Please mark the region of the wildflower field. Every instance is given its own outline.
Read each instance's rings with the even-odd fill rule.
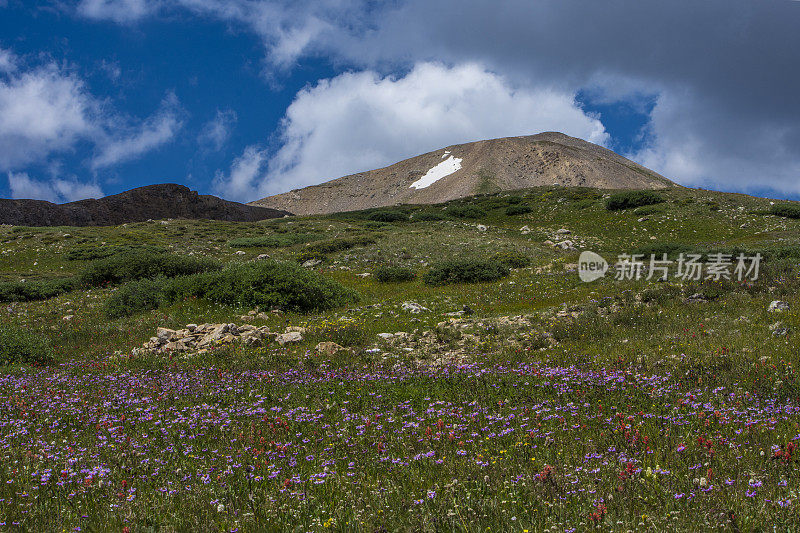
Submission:
[[[323,312],[262,310],[248,318],[278,333],[294,326],[304,339],[283,345],[271,340],[258,347],[223,342],[202,353],[133,351],[162,328],[205,322],[243,323],[251,308],[190,297],[119,318],[108,318],[104,306],[120,286],[81,287],[46,300],[6,301],[0,308],[2,327],[31,333],[48,343],[52,361],[11,363],[0,369],[0,531],[704,531],[796,531],[800,529],[800,387],[797,382],[800,249],[796,247],[800,222],[767,214],[768,200],[690,190],[670,192],[656,213],[608,212],[592,191],[537,189],[523,194],[532,211],[508,217],[502,195],[470,200],[486,214],[477,220],[376,223],[356,214],[243,224],[167,221],[112,228],[0,228],[0,274],[6,283],[71,276],[98,259],[67,259],[87,250],[140,243],[224,262],[253,260],[264,252],[279,260],[308,261],[308,239],[284,239],[286,247],[236,249],[227,241],[291,233],[322,234],[327,241],[363,236],[356,246],[331,245],[311,270],[358,293],[358,299]],[[765,252],[763,277],[754,282],[614,281],[581,282],[572,267],[581,248],[614,255],[661,240],[709,250],[740,248]],[[498,251],[520,251],[532,261],[497,281],[430,286],[421,276],[444,252],[453,257],[489,258]],[[406,267],[421,275],[405,281],[383,283],[365,275],[384,265]],[[542,243],[566,227],[577,250],[561,250]],[[314,348],[323,342],[337,343],[337,352],[325,354]],[[770,310],[773,301],[785,302],[786,309]]]

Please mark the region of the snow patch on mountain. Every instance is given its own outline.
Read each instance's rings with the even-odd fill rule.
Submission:
[[[462,168],[462,159],[451,156],[444,161],[431,168],[427,173],[415,182],[411,184],[410,188],[418,189],[422,189],[427,187],[439,180],[454,173]]]

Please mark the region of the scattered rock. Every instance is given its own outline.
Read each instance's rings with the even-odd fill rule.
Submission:
[[[65,315],[62,319],[65,321],[69,321],[73,319],[74,317],[74,315],[70,315],[72,314],[68,315]]]
[[[521,228],[520,229],[521,234],[526,235],[530,233],[531,233],[531,229],[526,225]]]
[[[768,308],[768,312],[783,312],[789,310],[789,304],[786,302],[778,300],[771,302]]]
[[[246,252],[239,250],[241,251],[237,251],[236,250],[235,255],[246,255]]]
[[[379,333],[377,336],[385,340],[392,339],[394,336],[394,334],[390,333]]]
[[[256,260],[265,260],[270,258],[271,257],[267,254],[261,254],[256,257]]]
[[[322,261],[317,259],[310,259],[306,261],[300,265],[304,268],[312,268],[322,263]]]
[[[556,231],[557,236],[558,235],[567,235],[571,234],[571,230],[564,228],[562,228]]]
[[[482,232],[486,232],[488,228],[487,227],[487,226],[480,224],[479,224],[475,227],[477,227],[478,231]]]
[[[699,293],[695,293],[687,298],[686,301],[690,303],[695,303],[704,302],[708,301],[706,297],[703,294]]]
[[[789,328],[785,327],[782,322],[777,322],[768,327],[774,336],[786,336],[789,332]]]
[[[462,311],[465,316],[470,316],[474,314],[474,310],[470,307],[468,305],[464,305]]]
[[[346,349],[334,342],[327,341],[325,342],[321,342],[316,345],[315,350],[319,355],[326,356],[331,356],[340,351]]]
[[[428,309],[415,302],[404,302],[402,305],[402,309],[413,314],[418,314],[424,311],[430,311]]]
[[[301,333],[297,331],[291,331],[281,334],[276,337],[276,341],[281,345],[284,345],[288,343],[295,343],[302,342],[303,338]]]

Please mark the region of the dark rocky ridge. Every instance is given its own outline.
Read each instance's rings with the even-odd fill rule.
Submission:
[[[228,221],[249,222],[280,217],[291,214],[285,211],[254,206],[228,201],[209,195],[201,195],[184,186],[176,184],[161,184],[141,187],[99,199],[90,199],[62,204],[57,204],[40,200],[20,200],[0,199],[0,224],[35,226],[108,226],[154,219],[206,219]]]

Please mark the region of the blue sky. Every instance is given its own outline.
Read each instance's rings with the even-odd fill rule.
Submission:
[[[115,193],[146,184],[174,182],[240,202],[378,167],[451,144],[496,137],[558,131],[603,144],[685,185],[800,199],[800,2],[785,0],[742,1],[558,0],[523,1],[445,0],[93,0],[36,2],[0,0],[0,197],[40,198],[60,202]]]

